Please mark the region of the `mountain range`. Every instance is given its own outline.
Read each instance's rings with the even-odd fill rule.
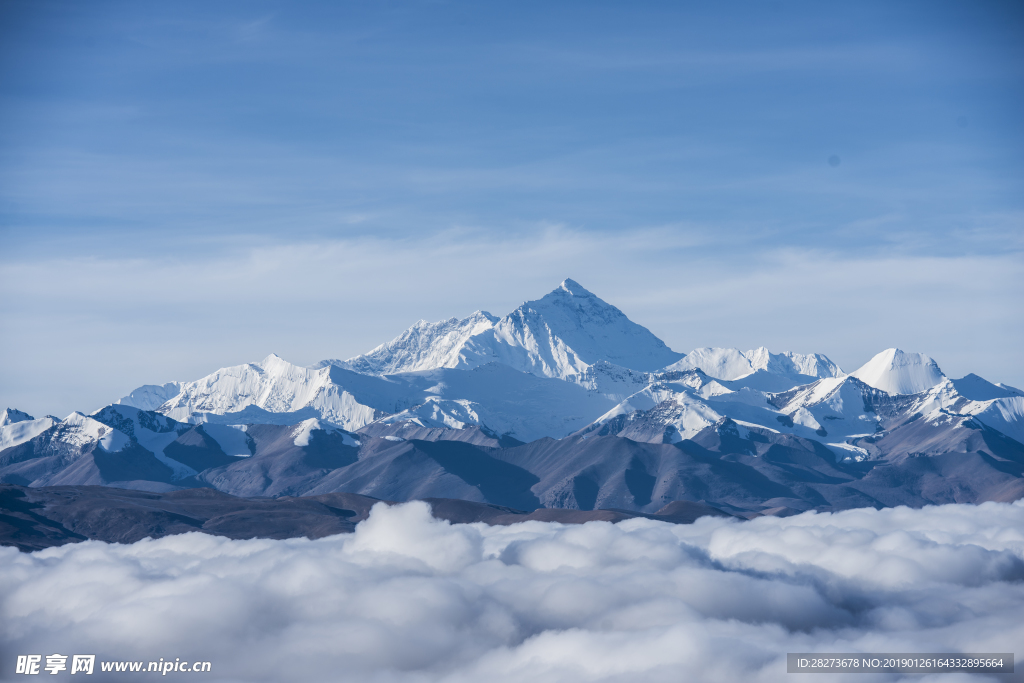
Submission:
[[[0,421],[0,483],[29,487],[100,485],[163,494],[202,487],[241,497],[319,496],[344,492],[396,501],[423,498],[456,499],[526,511],[547,507],[580,510],[613,509],[653,515],[675,501],[697,502],[740,516],[849,508],[1015,499],[1024,496],[1024,392],[974,375],[950,380],[929,356],[888,348],[849,374],[824,355],[705,347],[681,354],[577,283],[567,279],[550,293],[499,318],[485,311],[434,323],[420,320],[396,338],[354,358],[297,366],[273,354],[262,361],[224,368],[193,381],[145,385],[93,413],[37,419],[9,408]]]

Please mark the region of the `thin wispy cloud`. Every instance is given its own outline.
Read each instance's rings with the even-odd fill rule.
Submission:
[[[23,362],[3,369],[4,400],[40,414],[99,409],[141,384],[193,379],[224,366],[259,360],[273,351],[298,364],[357,355],[389,340],[418,319],[440,320],[482,309],[502,316],[527,299],[539,298],[566,277],[573,277],[682,352],[705,345],[826,353],[849,372],[890,345],[930,354],[953,378],[974,372],[993,380],[1024,386],[1015,356],[1015,339],[1024,333],[1021,318],[1007,320],[1004,313],[1017,305],[1019,293],[1012,283],[1024,281],[1024,265],[1017,254],[966,256],[861,256],[814,248],[773,249],[739,261],[701,226],[667,226],[628,233],[598,233],[550,225],[518,230],[504,238],[486,230],[463,229],[400,239],[365,237],[347,240],[266,243],[250,247],[147,258],[88,257],[2,263],[2,284],[7,295],[0,312],[9,324],[0,340],[0,352]],[[64,338],[61,354],[53,354],[51,338]]]

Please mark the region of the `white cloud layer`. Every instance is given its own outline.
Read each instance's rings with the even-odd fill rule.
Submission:
[[[686,527],[645,520],[566,526],[533,522],[503,528],[433,521],[424,502],[386,508],[380,504],[354,534],[320,539],[234,541],[197,533],[126,545],[87,542],[28,554],[0,548],[0,678],[12,680],[15,653],[96,653],[99,659],[152,660],[162,657],[212,661],[214,671],[203,680],[262,681],[348,680],[398,682],[783,681],[786,652],[1013,652],[1024,639],[1024,503],[861,510],[739,522],[706,518]],[[889,681],[899,676],[834,676],[829,681]],[[907,680],[963,681],[970,676],[917,676]]]

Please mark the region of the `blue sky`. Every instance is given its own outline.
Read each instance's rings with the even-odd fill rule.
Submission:
[[[140,384],[187,379],[275,352],[297,363],[355,355],[391,338],[418,318],[438,319],[484,309],[499,315],[573,277],[683,352],[700,345],[824,352],[850,371],[888,345],[930,354],[953,377],[970,372],[1024,386],[1024,46],[1024,10],[1012,2],[782,2],[664,3],[0,2],[0,344],[0,402],[41,414],[94,410]]]

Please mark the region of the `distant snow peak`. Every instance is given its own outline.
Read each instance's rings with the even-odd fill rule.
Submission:
[[[259,421],[256,416],[262,412],[284,414],[307,410],[332,423],[354,431],[377,417],[375,408],[360,403],[335,380],[334,374],[345,375],[345,371],[331,365],[309,368],[291,364],[274,353],[260,362],[224,368],[198,380],[182,384],[179,393],[159,407],[160,412],[179,422],[205,422],[212,415],[224,415],[248,410],[250,421]],[[351,377],[368,379],[350,372]],[[240,417],[228,424],[241,422]]]
[[[293,366],[277,354],[275,353],[271,353],[259,363],[260,366],[269,372],[286,372]]]
[[[0,420],[0,450],[12,447],[28,441],[54,426],[60,421],[50,416],[39,419],[35,419],[23,412],[11,409],[7,409],[2,420]]]
[[[409,422],[427,428],[455,429],[460,430],[474,425],[484,426],[480,416],[476,411],[477,406],[474,402],[462,399],[452,400],[443,399],[432,395],[424,403],[395,414],[381,418],[374,424],[393,424],[403,422]]]
[[[556,288],[556,292],[560,290],[565,292],[572,296],[583,297],[594,297],[593,293],[583,287],[578,283],[571,279],[567,278],[561,282],[558,288]]]
[[[822,354],[802,354],[790,352],[772,353],[764,346],[751,350],[743,354],[749,361],[753,370],[765,370],[774,374],[789,376],[800,376],[818,378],[838,377],[843,374],[839,366]]]
[[[490,338],[476,349],[481,358],[489,355],[518,369],[543,376],[567,379],[581,376],[593,364],[602,360],[623,367],[643,372],[654,371],[681,358],[682,354],[673,351],[647,329],[633,322],[616,307],[602,300],[572,280],[566,279],[554,290],[540,299],[526,302],[499,321]]]
[[[690,438],[720,420],[721,416],[708,405],[687,392],[676,393],[652,387],[631,397],[598,420],[594,424],[607,424],[610,428],[605,431],[639,442],[674,443]]]
[[[337,364],[355,371],[369,374],[386,375],[430,369],[456,367],[464,362],[462,350],[468,340],[493,328],[498,318],[485,311],[477,311],[463,319],[452,318],[434,323],[423,320],[418,321],[407,330],[391,341],[381,345],[367,353]]]
[[[892,416],[897,407],[889,395],[850,375],[836,378],[824,378],[808,385],[800,386],[788,391],[768,395],[768,402],[783,415],[775,419],[787,427],[801,426],[811,430],[802,434],[809,438],[828,436],[832,438],[874,433],[878,431],[880,422]]]
[[[115,452],[119,451],[130,443],[129,437],[123,433],[91,417],[76,411],[60,422],[59,427],[61,434],[61,439],[67,443],[81,447],[93,442],[98,442],[103,449],[109,452]]]
[[[12,408],[6,408],[0,419],[0,427],[14,424],[20,422],[31,421],[36,419],[26,413]]]
[[[738,349],[728,348],[712,348],[705,347],[695,349],[675,363],[664,368],[665,372],[681,371],[699,369],[710,377],[725,380],[735,380],[750,374],[753,370],[749,359],[744,356]]]
[[[974,374],[958,380],[945,378],[933,387],[913,398],[908,409],[910,413],[922,415],[934,424],[941,424],[953,418],[969,421],[973,419],[1024,444],[1024,392],[1004,385],[992,384]]]
[[[720,380],[735,381],[748,377],[759,371],[772,375],[804,383],[823,378],[842,376],[842,369],[823,354],[803,354],[788,352],[772,353],[764,346],[744,352],[734,348],[696,348],[680,360],[664,369],[668,372],[695,369],[700,369],[709,376]]]
[[[924,354],[905,352],[897,348],[891,348],[881,352],[851,374],[871,386],[891,394],[915,394],[923,392],[940,383],[945,377],[936,362]]]
[[[959,394],[971,400],[978,401],[984,401],[1001,398],[1007,398],[1015,396],[1024,396],[1024,392],[1006,385],[992,383],[975,374],[971,373],[960,379],[951,381]]]
[[[136,389],[129,394],[117,400],[115,404],[126,405],[149,411],[158,409],[161,405],[175,396],[181,391],[182,382],[169,382],[161,385],[144,385]]]
[[[682,357],[645,328],[630,321],[620,310],[604,301],[571,279],[566,279],[555,289],[540,299],[526,302],[501,319],[481,310],[462,320],[454,318],[434,323],[419,321],[393,340],[362,355],[343,362],[328,362],[364,374],[387,375],[441,368],[471,369],[495,361],[534,375],[577,381],[595,362],[604,361],[641,372],[656,370]]]

